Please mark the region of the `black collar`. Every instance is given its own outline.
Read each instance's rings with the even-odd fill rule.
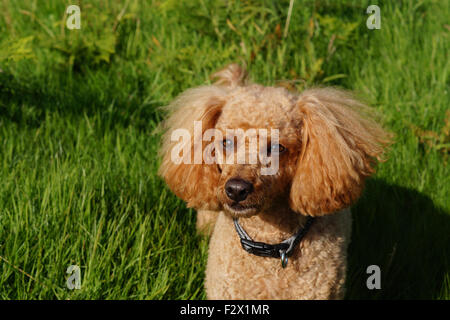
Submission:
[[[253,241],[250,237],[240,225],[237,218],[234,218],[233,221],[237,232],[240,238],[241,246],[242,244],[243,249],[249,253],[259,256],[266,257],[281,258],[281,263],[283,268],[286,267],[288,260],[288,256],[290,256],[294,249],[303,238],[306,234],[310,228],[314,220],[313,217],[308,216],[304,227],[299,230],[296,234],[278,244],[268,244],[266,243]]]

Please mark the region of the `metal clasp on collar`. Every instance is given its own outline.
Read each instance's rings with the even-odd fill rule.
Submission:
[[[304,237],[310,228],[314,218],[308,217],[304,227],[299,229],[298,232],[289,238],[277,244],[268,244],[266,243],[253,241],[250,237],[240,225],[237,218],[234,218],[233,221],[243,249],[249,253],[259,256],[266,257],[281,258],[281,264],[282,268],[286,267],[288,263],[288,256],[291,255],[294,249]]]
[[[288,261],[288,257],[286,253],[286,250],[280,250],[281,265],[283,269],[284,268],[287,266]]]

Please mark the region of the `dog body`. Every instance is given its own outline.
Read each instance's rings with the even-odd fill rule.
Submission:
[[[161,153],[163,160],[159,172],[175,194],[186,201],[188,206],[198,209],[197,228],[207,233],[212,231],[205,284],[209,299],[334,299],[343,297],[346,266],[346,252],[350,236],[351,220],[349,206],[357,200],[363,188],[365,178],[372,174],[375,161],[379,159],[388,140],[384,131],[364,114],[368,109],[349,93],[331,88],[307,90],[300,94],[289,92],[285,89],[246,83],[245,71],[237,65],[231,65],[214,75],[220,80],[212,85],[187,90],[169,105],[171,115],[166,123],[168,131],[163,138]],[[252,255],[243,250],[232,220],[236,218],[254,241],[276,244],[292,236],[304,225],[307,216],[316,217],[312,226],[289,258],[286,268],[282,268],[280,259]],[[184,129],[190,138],[180,142],[171,135],[177,129]],[[201,123],[201,130],[195,128],[195,123]],[[173,160],[182,153],[182,160]],[[194,161],[198,155],[202,156],[201,161]]]
[[[255,256],[248,253],[242,249],[239,238],[234,229],[232,218],[224,212],[220,213],[211,237],[206,276],[206,285],[208,299],[343,299],[346,265],[346,255],[351,229],[351,216],[348,209],[328,216],[317,218],[307,235],[297,247],[288,261],[287,267],[282,269],[280,259]],[[268,243],[281,241],[291,236],[303,223],[294,223],[288,224],[284,221],[271,221],[271,216],[264,217],[257,215],[247,219],[242,219],[241,224],[253,239]]]

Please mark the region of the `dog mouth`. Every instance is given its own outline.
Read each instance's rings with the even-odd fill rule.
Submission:
[[[234,202],[230,204],[225,203],[224,205],[225,209],[233,215],[237,217],[243,216],[247,216],[252,215],[257,213],[258,209],[256,206],[248,205],[243,205],[239,203],[235,202]]]

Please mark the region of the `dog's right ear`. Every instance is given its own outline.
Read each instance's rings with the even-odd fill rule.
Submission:
[[[225,94],[224,89],[214,86],[205,86],[187,90],[176,98],[167,108],[171,114],[164,124],[165,133],[163,137],[160,154],[162,162],[158,173],[166,182],[172,191],[179,197],[187,202],[188,207],[199,209],[218,210],[218,204],[216,190],[220,176],[216,163],[208,164],[204,160],[205,146],[202,137],[205,131],[214,127],[221,113],[222,107],[225,102]],[[179,141],[180,136],[173,133],[181,132],[189,138]],[[201,159],[195,159],[195,154],[199,154],[198,146],[201,146]],[[201,123],[201,132],[194,131],[194,122],[198,127]],[[190,151],[182,155],[183,161],[179,161],[180,151]],[[174,157],[178,157],[178,161]]]
[[[351,93],[331,88],[318,88],[304,91],[300,96],[294,110],[301,120],[301,132],[302,147],[297,163],[296,173],[293,179],[291,188],[290,201],[291,208],[306,215],[319,216],[332,213],[347,207],[354,203],[361,194],[365,179],[374,172],[374,166],[377,160],[383,160],[383,154],[390,141],[391,135],[383,130],[380,126],[370,118],[370,109],[356,99]]]

